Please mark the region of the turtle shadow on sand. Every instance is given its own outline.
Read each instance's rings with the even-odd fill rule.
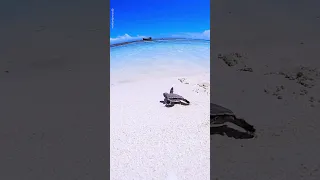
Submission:
[[[190,105],[188,103],[180,102],[172,102],[172,104],[166,104],[166,102],[165,101],[161,101],[159,102],[165,104],[166,107],[172,107],[177,104],[184,105],[185,106]]]
[[[254,126],[250,124],[243,119],[236,117],[236,115],[230,110],[226,108],[216,104],[212,103],[210,103],[210,134],[213,135],[217,135],[215,134],[222,135],[222,136],[227,135],[228,137],[232,137],[236,139],[247,139],[254,138],[256,130]],[[229,127],[226,123],[230,123],[235,125],[245,130],[245,132],[242,132],[233,128]]]
[[[159,102],[165,104],[166,107],[172,107],[177,104],[184,105],[186,106],[190,104],[190,102],[186,99],[180,95],[174,93],[173,88],[173,87],[170,89],[170,93],[163,93],[164,99],[165,100]]]

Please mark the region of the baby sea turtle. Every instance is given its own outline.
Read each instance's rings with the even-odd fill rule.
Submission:
[[[190,102],[180,95],[176,94],[174,94],[173,90],[173,86],[170,90],[170,93],[163,93],[164,99],[164,101],[160,101],[160,102],[165,104],[167,108],[168,107],[171,107],[175,105],[176,104],[189,105],[190,103]]]
[[[210,103],[210,127],[214,127],[217,125],[221,125],[228,122],[231,123],[232,123],[242,128],[248,132],[251,133],[255,133],[255,128],[244,120],[244,119],[237,118],[235,114],[230,110],[226,108],[216,104],[212,103]]]

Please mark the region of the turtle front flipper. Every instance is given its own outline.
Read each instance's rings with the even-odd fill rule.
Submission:
[[[237,118],[236,117],[233,121],[229,121],[232,123],[242,128],[248,132],[253,133],[255,133],[256,130],[253,125],[252,125],[248,123],[243,119]]]
[[[190,105],[190,102],[186,99],[181,99],[180,102],[181,105]]]
[[[170,90],[170,92],[172,95],[174,91],[173,90],[173,86]]]
[[[221,125],[223,126],[211,127],[210,128],[210,134],[213,135],[218,134],[223,136],[225,135],[229,137],[231,137],[237,139],[251,139],[255,137],[256,136],[250,133],[247,133],[239,131],[229,127],[226,125]]]

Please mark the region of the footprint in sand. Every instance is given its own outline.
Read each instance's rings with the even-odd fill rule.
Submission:
[[[205,93],[209,95],[210,93],[210,83],[206,82],[202,82],[202,83],[193,84],[194,88],[193,91],[197,93],[201,93],[199,92]],[[190,84],[192,83],[188,82],[186,78],[180,78],[178,79],[181,83],[186,84]]]
[[[186,78],[180,78],[178,79],[181,83],[185,84],[189,84],[190,83],[186,81]]]

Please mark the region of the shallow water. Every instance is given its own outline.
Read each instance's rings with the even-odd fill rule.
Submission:
[[[111,70],[111,83],[128,82],[144,79],[155,78],[160,78],[176,76],[185,76],[203,73],[209,73],[210,69],[210,41],[204,40],[185,40],[160,40],[148,42],[138,42],[110,48],[111,54],[110,52],[111,60],[110,64]]]

